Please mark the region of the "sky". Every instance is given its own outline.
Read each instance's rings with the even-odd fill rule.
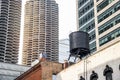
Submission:
[[[74,31],[76,31],[77,27],[76,26],[76,0],[54,0],[58,3],[59,9],[59,39],[62,39],[69,38],[69,34]],[[25,4],[26,0],[23,0],[23,6]],[[22,22],[22,28],[24,26]],[[24,21],[23,18],[22,16],[22,21]],[[22,10],[23,11],[24,11],[23,7]]]
[[[76,0],[54,0],[58,3],[59,11],[59,40],[69,38],[69,34],[74,31],[76,31],[77,27],[76,26]],[[22,11],[21,24],[21,28],[20,43],[20,51],[19,49],[20,53],[19,51],[20,55],[20,60],[21,58],[22,50],[23,40],[23,36],[24,32],[23,34],[24,29],[23,31],[24,23],[24,6],[26,1],[29,1],[27,0],[22,0]],[[19,63],[21,63],[20,61]]]
[[[77,27],[76,26],[76,0],[56,0],[57,4],[58,2],[59,10],[59,39],[62,39],[69,38],[69,34],[74,31],[76,31]]]

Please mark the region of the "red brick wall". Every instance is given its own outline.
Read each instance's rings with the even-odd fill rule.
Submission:
[[[21,80],[41,80],[42,74],[41,75],[42,71],[41,73],[41,68],[37,68],[37,69],[29,74],[30,75],[25,76],[25,78]]]
[[[62,64],[51,62],[46,61],[39,63],[33,67],[25,73],[17,78],[16,80],[52,80],[52,74],[56,74],[62,70]]]

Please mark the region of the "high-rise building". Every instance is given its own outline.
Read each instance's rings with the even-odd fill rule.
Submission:
[[[23,51],[22,64],[31,65],[31,61],[32,62],[36,59],[38,59],[39,55],[39,54],[44,53],[46,54],[46,58],[50,61],[58,61],[58,4],[54,1],[56,0],[30,0],[26,2],[25,7],[25,19],[24,32],[23,47]]]
[[[119,27],[120,23],[120,0],[93,0],[95,1],[91,0],[77,0],[77,8],[78,14],[76,15],[78,15],[77,19],[78,23],[78,30],[86,31],[89,33],[90,45],[91,52],[93,47],[93,50],[97,50],[98,51],[102,49],[106,48],[111,45],[119,41],[120,39],[120,25]],[[91,20],[94,21],[91,19],[94,19],[95,24],[92,24]],[[94,7],[91,7],[91,5],[88,5],[92,3],[91,2],[93,3],[92,5]],[[90,31],[87,31],[88,30]]]
[[[13,63],[17,63],[18,61],[19,45],[20,29],[20,24],[21,20],[20,22],[21,16],[21,0],[0,0],[0,62]]]
[[[90,51],[92,52],[96,51],[96,36],[95,25],[94,10],[94,1],[92,0],[77,0],[76,4],[77,2],[77,23],[78,21],[77,28],[78,30],[88,32],[89,34],[89,41]]]

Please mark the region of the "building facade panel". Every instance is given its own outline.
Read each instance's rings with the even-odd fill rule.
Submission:
[[[120,10],[119,12],[120,8],[119,5],[120,1],[118,0],[107,0],[103,1],[100,1],[96,2],[95,0],[94,4],[95,3],[94,7],[96,7],[96,9],[95,13],[96,13],[95,17],[96,23],[95,22],[96,26],[96,31],[98,31],[98,34],[96,34],[98,43],[97,44],[97,50],[99,50],[103,48],[105,48],[105,46],[106,44],[106,48],[108,46],[113,44],[114,43],[118,41],[117,38],[119,38],[119,31],[116,31],[118,29],[119,30],[119,25],[118,27],[119,23],[119,18]],[[103,6],[104,4],[104,7],[103,8],[99,6]],[[106,38],[103,37],[107,36],[106,37]],[[116,32],[115,34],[115,30]],[[103,45],[104,47],[102,47]]]

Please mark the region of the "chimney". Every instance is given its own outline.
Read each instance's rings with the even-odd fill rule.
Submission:
[[[67,68],[69,65],[67,60],[64,60],[63,67],[63,69]]]

